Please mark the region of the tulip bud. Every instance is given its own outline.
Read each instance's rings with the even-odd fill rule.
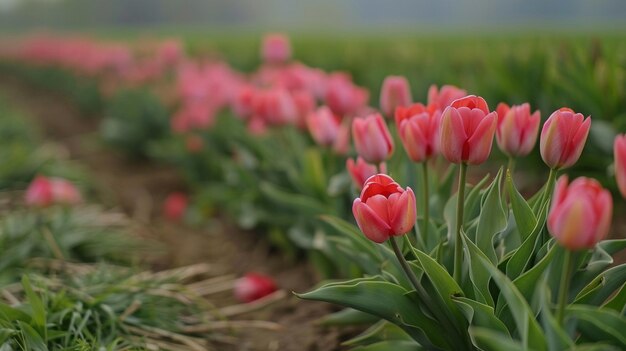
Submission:
[[[185,214],[188,204],[188,200],[187,196],[183,193],[175,192],[168,195],[164,203],[163,208],[163,214],[166,219],[173,221],[180,221]]]
[[[540,150],[542,158],[547,165],[552,169],[561,169],[571,167],[579,159],[585,144],[590,129],[591,121],[590,116],[585,119],[583,115],[568,108],[561,108],[553,113],[544,124],[541,134],[540,143]]]
[[[582,177],[575,179],[569,186],[567,176],[562,176],[557,183],[552,202],[547,224],[551,234],[560,244],[570,250],[590,249],[607,236],[611,223],[613,204],[610,192],[605,189],[594,179]]]
[[[621,134],[616,137],[614,143],[614,163],[616,180],[620,191],[622,196],[626,198],[626,134]]]
[[[506,154],[513,157],[524,156],[528,155],[534,146],[538,135],[538,129],[540,121],[540,113],[537,109],[531,116],[530,111],[530,105],[527,103],[510,107],[506,104],[500,103],[496,109],[498,116],[498,122],[496,134],[496,138],[499,148]]]
[[[366,180],[377,173],[377,166],[366,163],[360,156],[355,163],[353,159],[348,158],[346,162],[346,167],[353,181],[353,183],[357,189],[361,190]]]
[[[466,96],[467,92],[464,90],[452,85],[445,85],[438,89],[436,85],[431,85],[428,91],[428,105],[434,105],[438,109],[443,111],[447,107],[455,100],[459,99]]]
[[[285,62],[289,60],[291,56],[291,46],[289,40],[287,36],[283,34],[267,34],[263,39],[261,50],[261,55],[264,62],[275,64],[280,64]]]
[[[357,152],[363,159],[369,163],[377,164],[383,162],[392,154],[394,146],[390,133],[381,115],[379,114],[373,114],[363,118],[355,118],[352,123],[352,134]]]
[[[256,273],[249,273],[236,281],[234,287],[234,295],[239,301],[247,303],[260,299],[276,291],[277,290],[275,282],[270,277]]]
[[[321,106],[314,112],[312,112],[308,115],[306,120],[309,131],[316,143],[322,146],[328,146],[333,145],[337,137],[340,125],[339,122],[330,109],[326,106]]]
[[[27,189],[25,195],[25,201],[27,205],[34,206],[39,206],[43,207],[51,205],[53,201],[52,187],[49,179],[43,176],[37,176],[30,184]]]
[[[332,148],[335,153],[339,155],[345,155],[348,153],[350,146],[350,127],[351,123],[349,119],[344,119],[340,125],[337,134],[337,136],[333,145]]]
[[[423,105],[418,103],[409,109],[398,108],[396,111],[396,121],[399,121],[398,128],[400,137],[405,150],[413,162],[423,162],[427,160],[437,153],[439,149],[439,132],[441,115],[438,109],[429,113]],[[406,119],[406,112],[412,110],[418,112]]]
[[[354,200],[352,211],[359,227],[366,237],[374,242],[381,243],[393,236],[397,236],[404,235],[412,229],[416,220],[416,202],[414,193],[409,187],[405,190],[389,176],[384,174],[377,174],[367,179],[359,197]]]
[[[407,106],[412,103],[412,98],[409,84],[407,78],[400,76],[389,76],[384,79],[381,91],[380,100],[380,108],[384,115],[388,117],[393,115],[396,108],[400,106]]]
[[[441,118],[440,137],[440,150],[442,154],[449,162],[456,163],[466,163],[474,165],[483,163],[490,155],[494,135],[497,123],[497,114],[494,112],[489,112],[488,106],[484,99],[476,96],[472,95],[456,100],[448,107],[444,111]]]

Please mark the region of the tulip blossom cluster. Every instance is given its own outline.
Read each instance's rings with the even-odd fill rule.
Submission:
[[[28,187],[26,191],[24,200],[28,206],[45,207],[55,204],[70,205],[74,205],[82,202],[82,197],[80,191],[70,182],[64,179],[58,178],[51,178],[39,175],[39,176],[35,177]]]

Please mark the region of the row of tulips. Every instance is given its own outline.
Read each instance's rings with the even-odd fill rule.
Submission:
[[[180,94],[176,107],[185,112],[191,105],[210,106],[183,117],[176,113],[172,119],[173,136],[157,142],[156,151],[177,151],[173,158],[190,173],[202,203],[202,191],[210,190],[207,197],[220,198],[218,187],[230,189],[220,203],[226,210],[233,201],[262,209],[271,203],[287,213],[269,212],[263,223],[273,231],[285,227],[289,238],[299,246],[308,249],[314,262],[332,262],[339,273],[356,279],[325,284],[300,297],[332,302],[351,308],[326,319],[327,324],[358,320],[375,324],[350,344],[399,349],[471,349],[500,350],[505,348],[543,350],[624,348],[626,341],[618,331],[625,329],[626,265],[612,266],[612,254],[626,247],[626,239],[604,240],[609,232],[613,206],[610,193],[595,180],[582,177],[571,182],[557,175],[578,162],[591,127],[591,119],[566,107],[553,112],[543,125],[540,138],[540,154],[550,171],[546,184],[528,200],[520,195],[513,180],[515,160],[531,153],[539,135],[540,112],[531,113],[529,104],[512,106],[502,103],[492,112],[484,99],[453,86],[431,87],[426,104],[413,103],[407,79],[388,76],[381,89],[380,106],[383,115],[396,124],[390,131],[383,116],[367,105],[367,92],[340,73],[328,74],[301,64],[288,62],[290,49],[285,36],[267,36],[261,50],[266,63],[256,72],[247,76],[235,73],[224,64],[207,63],[206,71],[178,71]],[[489,175],[473,185],[467,181],[467,167],[484,164],[491,155],[493,139],[510,159],[505,171],[501,169],[488,186]],[[624,188],[625,138],[615,140],[615,170],[620,189]],[[358,230],[347,211],[354,190],[361,190],[351,206]],[[353,180],[352,190],[340,181],[347,172]],[[409,160],[393,150],[399,142],[403,145]],[[350,151],[350,135],[358,158],[344,158]],[[421,186],[416,196],[411,187],[401,187],[402,183]],[[453,194],[454,169],[458,171],[457,191]],[[235,213],[241,216],[247,208],[241,205]],[[183,123],[179,120],[204,121],[211,123]],[[253,196],[243,199],[242,189]]]

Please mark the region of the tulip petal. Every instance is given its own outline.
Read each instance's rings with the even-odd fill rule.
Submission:
[[[468,141],[469,150],[468,163],[474,165],[482,163],[489,157],[491,150],[495,131],[497,122],[496,119],[496,113],[492,112],[484,117]]]
[[[411,188],[407,187],[406,191],[400,195],[394,194],[389,198],[390,214],[390,224],[393,235],[401,235],[405,234],[411,230],[415,224],[416,220],[416,203],[415,196]]]
[[[382,220],[376,213],[358,198],[353,203],[353,214],[359,227],[367,238],[377,243],[381,243],[385,241],[389,238],[391,229],[389,225]]]
[[[442,114],[440,130],[440,150],[442,154],[449,162],[456,163],[461,163],[462,159],[463,147],[467,139],[467,137],[460,114],[454,107],[447,107]]]

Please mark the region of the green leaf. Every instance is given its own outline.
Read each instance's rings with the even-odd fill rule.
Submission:
[[[42,301],[39,296],[33,290],[29,278],[25,274],[22,278],[22,284],[30,306],[31,306],[34,325],[41,330],[45,330],[46,318],[46,313],[44,305]]]
[[[438,322],[426,316],[421,310],[416,297],[409,294],[407,290],[398,285],[380,280],[380,278],[373,278],[355,279],[350,281],[333,283],[329,283],[307,293],[296,295],[303,299],[324,301],[337,304],[375,315],[399,326],[414,339],[426,347],[438,347],[446,349],[450,349],[449,338],[445,331]]]
[[[488,258],[485,254],[462,232],[462,236],[463,242],[469,256],[469,267],[470,281],[474,289],[474,293],[475,299],[482,303],[486,304],[492,307],[494,306],[494,301],[489,288],[489,282],[492,276],[482,266],[481,262],[479,260],[479,256],[488,261]]]
[[[508,330],[502,321],[498,319],[495,315],[493,307],[481,303],[474,300],[463,297],[454,297],[453,301],[457,303],[468,321],[473,327],[482,327],[498,331],[504,337],[511,338]]]
[[[521,246],[513,253],[506,266],[506,274],[509,278],[514,279],[524,272],[532,258],[537,241],[544,228],[547,216],[547,206],[543,206],[540,211],[538,220],[532,232],[523,242]]]
[[[484,202],[481,207],[476,235],[476,244],[485,255],[490,259],[492,263],[497,264],[498,258],[495,251],[493,242],[495,236],[505,230],[507,225],[507,221],[506,214],[502,205],[502,198],[500,192],[500,187],[502,175],[502,170],[501,168],[491,184],[487,189]]]
[[[366,346],[362,346],[351,349],[353,351],[387,351],[391,350],[398,351],[417,351],[426,350],[426,349],[413,341],[397,340],[390,340],[388,341],[383,341],[372,344]]]
[[[513,281],[516,287],[527,301],[533,301],[533,295],[536,290],[536,286],[541,277],[546,271],[553,259],[558,246],[554,243],[546,255],[537,264]]]
[[[537,220],[530,206],[518,191],[514,184],[510,174],[507,170],[506,182],[512,210],[522,242],[530,236],[537,224]]]
[[[22,321],[18,321],[18,328],[20,329],[24,343],[25,348],[26,350],[41,351],[49,351],[44,340],[41,335],[36,332],[30,325]]]
[[[281,189],[270,182],[265,181],[260,184],[260,188],[261,192],[270,199],[280,204],[308,215],[318,215],[327,212],[322,203],[309,196],[298,194]]]
[[[523,296],[508,277],[501,272],[490,262],[479,256],[479,259],[485,269],[489,271],[494,281],[500,289],[502,296],[508,305],[513,317],[518,332],[522,340],[522,344],[525,348],[529,348],[537,350],[546,350],[546,342],[545,337],[530,307]]]
[[[569,350],[573,348],[574,343],[560,325],[552,314],[551,309],[551,302],[550,289],[549,289],[544,276],[538,288],[538,292],[541,308],[541,320],[546,336],[548,344],[548,349],[551,351]]]
[[[326,315],[318,320],[317,323],[321,325],[327,326],[348,325],[372,324],[380,320],[371,314],[366,313],[361,311],[350,308],[345,308],[343,310]]]
[[[529,349],[517,341],[515,341],[502,334],[486,328],[476,327],[470,327],[469,332],[474,344],[482,350],[487,351],[500,351],[504,350],[511,351],[528,351]]]
[[[575,303],[580,304],[600,305],[606,301],[614,292],[626,282],[626,264],[623,264],[609,269],[599,275],[585,287],[581,291],[575,298]]]
[[[623,332],[626,331],[626,318],[612,310],[580,305],[569,305],[566,310],[566,317],[577,319],[577,328],[585,338],[590,341],[607,342],[626,350],[626,334]]]
[[[5,320],[9,321],[13,321],[20,320],[30,324],[32,318],[30,315],[20,310],[0,302],[0,317]]]
[[[342,345],[347,346],[365,345],[375,343],[380,341],[393,340],[398,341],[402,340],[407,341],[412,341],[409,335],[396,325],[385,320],[380,320],[360,334],[342,343]]]
[[[626,283],[620,289],[609,301],[605,303],[602,307],[606,309],[611,309],[623,315],[626,315]]]

